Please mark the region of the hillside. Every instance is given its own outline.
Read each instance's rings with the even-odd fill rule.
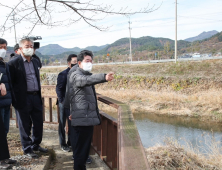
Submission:
[[[197,36],[185,39],[185,41],[192,42],[202,40],[209,38],[218,33],[218,31],[215,30],[206,32],[205,31],[200,34]]]
[[[131,40],[132,46],[132,50],[133,52],[138,51],[148,50],[151,51],[162,50],[164,49],[164,45],[169,42],[169,48],[174,48],[174,40],[173,40],[166,38],[156,38],[148,36],[144,36],[146,37],[136,38],[132,38]],[[127,54],[129,53],[129,38],[122,38],[109,45],[105,48],[97,52],[96,54],[116,53]],[[179,41],[178,42],[178,49],[184,48],[189,46],[190,44],[191,43],[181,40]]]
[[[217,53],[222,53],[222,32],[220,32],[207,39],[205,39],[201,41],[197,41],[193,42],[191,46],[185,49],[183,49],[186,53],[193,52],[198,52],[203,54],[204,53],[212,53],[212,55],[217,55]]]
[[[143,37],[137,38],[132,38],[132,57],[133,61],[142,60],[165,59],[174,58],[174,40],[166,38],[158,38],[147,36]],[[123,38],[118,40],[111,44],[102,46],[90,46],[85,49],[93,51],[95,57],[93,62],[110,62],[114,61],[119,62],[129,61],[129,38]],[[210,53],[215,56],[219,53],[222,53],[222,32],[216,34],[209,38],[199,41],[195,41],[191,43],[187,41],[181,40],[178,41],[178,56],[188,53],[193,53],[197,52],[202,54],[206,53]],[[73,48],[64,48],[56,44],[51,44],[41,47],[36,53],[40,58],[41,56],[45,64],[51,63],[57,60],[63,62],[61,63],[65,65],[68,55],[73,53],[78,54],[81,49],[77,47]],[[13,48],[8,46],[7,56],[13,52]],[[107,53],[109,53],[109,57],[107,57]]]

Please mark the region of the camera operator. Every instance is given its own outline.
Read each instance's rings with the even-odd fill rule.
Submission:
[[[14,47],[14,52],[16,53],[13,53],[9,56],[11,57],[10,60],[11,60],[17,57],[21,54],[21,52],[19,48],[19,44],[17,43]]]
[[[35,54],[36,50],[34,47],[34,55],[33,53],[32,57],[38,60],[39,64],[39,68],[42,68],[42,64],[40,58]]]

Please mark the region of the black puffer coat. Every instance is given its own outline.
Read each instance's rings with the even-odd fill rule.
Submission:
[[[1,79],[0,83],[4,83],[7,91],[7,94],[5,96],[1,96],[0,99],[0,108],[11,105],[12,101],[13,94],[12,89],[11,81],[10,77],[9,68],[7,64],[8,63],[6,63],[2,60],[0,60],[0,72],[4,74],[3,75]]]
[[[71,113],[72,117],[71,124],[73,126],[92,126],[97,125],[101,123],[97,102],[96,94],[94,86],[96,84],[106,82],[106,74],[93,74],[78,67],[75,72],[72,73],[70,77],[70,85],[73,89],[72,90],[70,86],[70,93]]]

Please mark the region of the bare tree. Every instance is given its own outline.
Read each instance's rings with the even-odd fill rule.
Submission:
[[[149,4],[144,8],[137,11],[133,11],[127,8],[128,7],[123,8],[123,7],[117,10],[112,7],[112,5],[104,4],[96,4],[96,2],[90,0],[86,2],[82,0],[23,0],[18,0],[17,4],[12,7],[7,5],[7,1],[4,1],[4,4],[0,2],[0,6],[11,9],[11,11],[6,18],[2,25],[0,25],[0,32],[4,35],[5,31],[10,30],[14,25],[8,21],[11,14],[15,13],[19,18],[14,24],[16,25],[22,22],[29,22],[31,25],[28,35],[32,32],[36,25],[44,25],[48,27],[63,26],[68,26],[78,22],[78,21],[83,20],[87,24],[96,29],[103,31],[107,30],[110,27],[99,25],[97,25],[97,21],[104,19],[108,15],[131,15],[141,13],[149,13],[160,8],[155,6],[149,7]],[[64,16],[61,20],[57,19],[60,15]]]

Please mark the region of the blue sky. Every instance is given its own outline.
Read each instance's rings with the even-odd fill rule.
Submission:
[[[87,46],[97,45],[98,46],[112,43],[121,38],[129,37],[128,22],[128,18],[124,16],[111,15],[96,23],[98,25],[110,26],[109,30],[104,32],[99,31],[89,26],[82,21],[68,27],[62,27],[48,28],[44,26],[39,26],[35,28],[32,34],[42,36],[43,40],[41,41],[41,45],[54,44],[58,44],[66,48],[79,47],[83,48]],[[128,7],[128,9],[137,10],[145,7],[149,4],[151,6],[159,7],[156,11],[146,14],[137,14],[130,17],[132,23],[131,25],[132,29],[131,36],[136,38],[144,36],[161,37],[174,39],[175,35],[175,0],[109,0],[108,3],[112,5],[114,9],[118,9],[121,7]],[[178,0],[178,39],[183,39],[198,35],[199,34],[204,31],[209,31],[213,30],[222,31],[222,12],[221,8],[222,4],[222,0]],[[16,29],[18,37],[21,37],[28,32],[30,25],[26,22],[18,25]],[[15,45],[13,30],[7,32],[3,37],[8,40],[10,46]],[[0,25],[2,25],[7,14],[10,10],[0,7],[1,14],[0,17]],[[94,3],[98,4],[107,2],[100,0],[95,0]],[[55,16],[60,19],[65,17],[62,14]],[[19,0],[13,0],[14,2]]]

